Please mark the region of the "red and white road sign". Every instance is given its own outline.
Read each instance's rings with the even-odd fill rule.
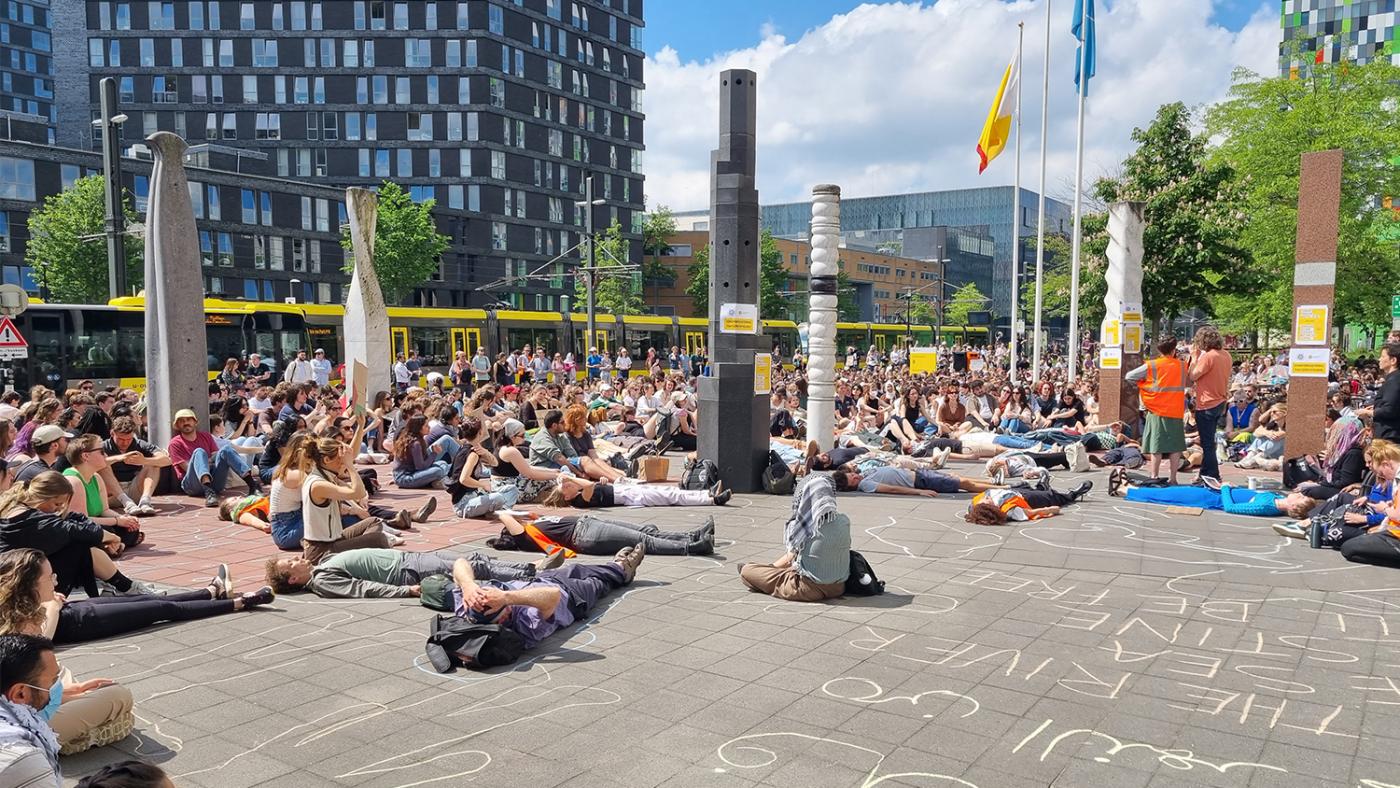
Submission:
[[[9,360],[27,358],[28,354],[28,343],[8,316],[0,317],[0,359]]]

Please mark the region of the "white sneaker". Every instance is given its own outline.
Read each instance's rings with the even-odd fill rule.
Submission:
[[[1087,472],[1090,466],[1087,448],[1081,443],[1076,442],[1068,445],[1065,449],[1066,458],[1070,466],[1070,470],[1075,473],[1080,473]]]
[[[126,515],[133,516],[137,516],[141,514],[141,508],[139,504],[128,499],[123,505],[123,510]]]
[[[117,592],[113,589],[114,595],[121,596],[136,596],[140,595],[163,596],[168,593],[164,590],[156,587],[144,581],[137,580],[133,580],[131,588],[125,592]]]

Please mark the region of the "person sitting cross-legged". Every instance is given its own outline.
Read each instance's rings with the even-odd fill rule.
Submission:
[[[833,480],[827,475],[813,474],[807,476],[793,498],[793,513],[785,528],[784,541],[787,552],[771,564],[749,563],[739,565],[739,574],[743,583],[752,590],[790,601],[814,602],[842,596],[850,568],[850,520],[837,507]]]
[[[573,563],[561,568],[541,572],[532,581],[478,581],[468,560],[459,558],[453,565],[454,586],[452,596],[456,615],[475,623],[495,624],[513,631],[521,637],[524,648],[533,648],[554,633],[585,616],[604,597],[617,589],[631,584],[645,555],[645,547],[639,543],[620,551],[611,562],[600,564]]]
[[[437,552],[411,552],[381,548],[359,548],[332,554],[315,566],[303,558],[279,558],[269,560],[266,568],[267,580],[277,594],[306,589],[323,598],[391,598],[419,596],[421,579],[435,574],[450,575],[459,557]],[[503,562],[476,552],[465,558],[471,565],[473,576],[498,581],[531,580],[541,572],[561,566],[565,559],[564,551],[559,550],[533,563]]]
[[[242,479],[252,493],[262,490],[261,481],[234,447],[230,444],[219,447],[212,433],[199,431],[197,416],[190,408],[176,411],[173,421],[175,433],[171,438],[167,451],[182,489],[186,495],[203,498],[207,507],[217,507],[220,502],[220,494],[225,487],[230,473]]]
[[[162,468],[172,463],[166,452],[137,437],[135,421],[129,416],[119,416],[112,420],[110,435],[103,443],[103,449],[108,458],[108,466],[102,470],[102,476],[107,485],[108,495],[114,498],[113,504],[121,507],[126,515],[149,516],[156,514],[152,501]]]

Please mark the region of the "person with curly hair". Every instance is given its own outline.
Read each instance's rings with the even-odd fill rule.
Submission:
[[[1060,514],[1063,507],[1074,503],[1086,496],[1092,487],[1092,482],[1086,480],[1068,492],[1061,492],[1044,486],[997,488],[984,491],[973,498],[964,517],[967,522],[980,525],[1003,525],[1010,521],[1027,521],[1048,518]]]

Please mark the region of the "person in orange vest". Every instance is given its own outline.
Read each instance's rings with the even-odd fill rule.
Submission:
[[[1027,521],[1048,518],[1060,514],[1062,507],[1075,503],[1087,495],[1092,487],[1092,481],[1084,481],[1068,493],[1045,487],[1015,487],[990,489],[976,495],[971,501],[964,517],[969,523],[981,525],[1003,525],[1010,521]]]
[[[1164,459],[1168,461],[1169,484],[1177,484],[1178,461],[1187,446],[1184,427],[1187,381],[1187,365],[1176,355],[1177,339],[1168,337],[1157,344],[1158,356],[1128,373],[1124,379],[1138,384],[1141,405],[1147,412],[1140,450],[1151,458],[1151,475],[1156,478],[1161,463]]]

